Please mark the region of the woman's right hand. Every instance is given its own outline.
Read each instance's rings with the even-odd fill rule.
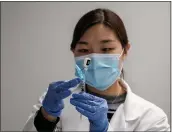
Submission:
[[[63,108],[64,108],[64,104],[63,99],[69,96],[70,96],[71,92],[69,89],[73,87],[74,87],[82,81],[78,78],[74,78],[76,79],[73,79],[67,82],[61,81],[56,82],[52,83],[49,85],[47,93],[43,101],[42,106],[46,113],[51,116],[55,117],[59,117],[61,113]]]

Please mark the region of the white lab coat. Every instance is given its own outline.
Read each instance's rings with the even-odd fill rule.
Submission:
[[[169,126],[167,117],[163,110],[148,101],[147,101],[133,93],[127,83],[123,80],[121,80],[122,84],[126,89],[127,90],[127,94],[125,102],[119,106],[109,123],[109,126],[108,131],[170,131],[170,126]],[[70,101],[70,97],[66,98],[68,99],[64,99],[65,104],[65,108],[64,108],[59,121],[56,126],[55,131],[89,131],[89,123],[88,119],[84,116],[83,116],[78,112],[76,110],[74,106],[70,104],[69,99]],[[36,112],[41,106],[43,98],[44,99],[46,92],[40,97],[38,105],[34,105],[34,110],[33,110],[31,115],[25,125],[23,131],[36,131],[36,129],[34,125],[34,118],[36,114]]]

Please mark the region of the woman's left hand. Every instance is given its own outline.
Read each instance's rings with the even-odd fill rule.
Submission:
[[[72,97],[74,98],[71,98],[70,103],[76,107],[76,110],[88,118],[90,122],[90,131],[97,131],[106,132],[108,128],[108,120],[107,116],[108,108],[107,101],[104,99],[84,92],[82,92],[78,94],[73,94]]]

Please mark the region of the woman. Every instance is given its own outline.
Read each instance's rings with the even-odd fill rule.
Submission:
[[[136,95],[133,93],[127,83],[123,80],[122,73],[123,62],[127,55],[130,45],[128,41],[127,34],[123,23],[119,16],[113,12],[107,9],[96,9],[87,13],[80,19],[75,28],[71,45],[71,50],[74,54],[76,65],[80,71],[76,70],[76,76],[79,77],[69,81],[59,81],[50,84],[47,91],[40,99],[38,104],[34,106],[34,110],[28,120],[24,128],[24,131],[99,131],[103,132],[110,131],[169,131],[170,129],[166,114],[160,108]],[[81,91],[80,84],[84,87],[83,82],[86,82],[85,91]],[[84,66],[84,61],[89,58],[90,64]],[[77,93],[72,93],[71,90],[76,88]],[[80,72],[83,74],[78,74]]]

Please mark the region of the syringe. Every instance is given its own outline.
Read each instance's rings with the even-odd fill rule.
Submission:
[[[82,90],[82,91],[86,91],[85,86],[86,76],[85,75],[89,65],[90,65],[90,63],[91,59],[89,58],[85,58],[83,64],[83,69],[80,69],[77,64],[76,67],[75,66],[77,73],[77,74],[82,81],[80,84],[80,86]],[[84,73],[83,74],[83,72],[84,72]]]
[[[83,65],[84,69],[83,68],[84,74],[82,71],[77,65],[75,66],[77,73],[79,77],[82,81],[79,85],[77,89],[76,90],[79,88],[83,89],[81,90],[85,92],[86,92],[85,86],[86,76],[85,75],[91,60],[90,58],[85,58],[84,61]],[[82,114],[80,114],[80,120],[82,118]]]
[[[85,92],[85,73],[84,75],[82,71],[78,66],[78,65],[75,66],[77,74],[82,81],[79,85],[78,88],[81,88],[83,92],[84,90]]]

